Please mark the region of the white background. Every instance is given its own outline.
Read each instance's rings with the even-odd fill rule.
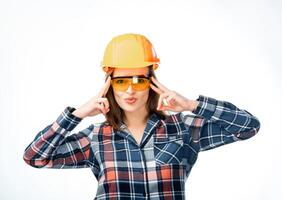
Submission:
[[[0,113],[0,160],[0,200],[16,199],[43,200],[79,199],[84,200],[94,199],[97,187],[97,182],[90,169],[57,170],[53,169],[35,169],[25,164],[22,157],[25,148],[33,139],[38,132],[56,119],[66,106],[78,107],[98,92],[103,83],[104,75],[100,68],[100,64],[106,44],[116,35],[129,32],[144,34],[154,45],[162,63],[156,73],[160,82],[190,99],[195,99],[201,94],[231,102],[240,108],[247,110],[259,118],[262,127],[257,135],[246,141],[229,144],[213,150],[201,152],[186,184],[187,200],[209,200],[276,200],[282,198],[281,170],[282,164],[282,149],[281,114],[282,90],[281,86],[282,8],[281,1],[266,0],[262,1],[228,1],[132,0],[103,0],[97,1],[51,0],[47,1],[31,0],[22,1],[18,0],[0,1],[0,82],[1,86]],[[73,131],[76,132],[93,122],[104,120],[102,116],[84,119]]]

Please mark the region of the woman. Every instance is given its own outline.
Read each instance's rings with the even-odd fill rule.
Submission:
[[[231,103],[202,95],[196,100],[191,100],[167,88],[157,80],[154,71],[158,68],[159,60],[150,41],[145,36],[138,34],[123,34],[113,38],[106,48],[102,65],[106,75],[105,83],[99,93],[77,109],[68,106],[54,123],[50,124],[40,132],[26,149],[23,157],[26,163],[36,168],[82,168],[87,167],[91,168],[98,182],[98,186],[95,199],[185,199],[185,182],[196,160],[199,152],[237,141],[247,139],[255,135],[261,126],[257,118],[245,110],[240,109]],[[106,122],[93,124],[85,129],[73,134],[71,132],[83,118],[101,114],[105,116]],[[173,111],[177,114],[166,115],[165,111]],[[188,114],[184,115],[182,111],[191,111],[193,115]]]

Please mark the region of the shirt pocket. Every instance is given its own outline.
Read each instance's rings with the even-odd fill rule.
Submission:
[[[182,163],[183,153],[183,139],[181,135],[177,134],[171,135],[173,134],[163,137],[154,137],[154,155],[156,163],[156,165],[176,164],[180,165]]]

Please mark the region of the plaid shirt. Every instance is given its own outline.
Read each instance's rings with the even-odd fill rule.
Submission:
[[[197,108],[193,111],[195,115],[179,113],[168,116],[165,120],[160,119],[155,113],[150,116],[148,121],[140,144],[138,144],[125,125],[121,125],[123,131],[114,131],[111,126],[106,123],[93,124],[75,134],[70,133],[82,119],[71,114],[76,109],[68,106],[53,124],[49,125],[37,134],[35,138],[25,150],[23,158],[27,164],[37,168],[90,168],[98,181],[98,185],[95,200],[114,199],[148,199],[152,200],[185,199],[185,183],[192,168],[196,161],[199,152],[211,149],[230,143],[247,139],[255,135],[261,126],[257,118],[245,110],[241,110],[229,102],[217,100],[208,96],[199,95]]]

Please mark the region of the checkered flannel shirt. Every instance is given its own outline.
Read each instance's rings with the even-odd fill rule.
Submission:
[[[124,200],[129,199],[143,200],[147,199],[154,200],[185,199],[185,183],[190,172],[197,159],[197,153],[237,141],[248,139],[256,134],[261,126],[257,118],[245,110],[240,109],[230,102],[218,100],[200,94],[198,98],[199,103],[196,109],[190,114],[177,113],[169,116],[164,120],[154,113],[149,117],[140,145],[137,143],[125,124],[121,124],[121,131],[115,131],[108,123],[95,123],[76,133],[71,132],[82,119],[71,114],[76,109],[68,105],[55,121],[39,132],[31,143],[25,149],[23,157],[26,163],[37,168],[90,168],[96,178],[98,183],[95,200],[120,199]]]

